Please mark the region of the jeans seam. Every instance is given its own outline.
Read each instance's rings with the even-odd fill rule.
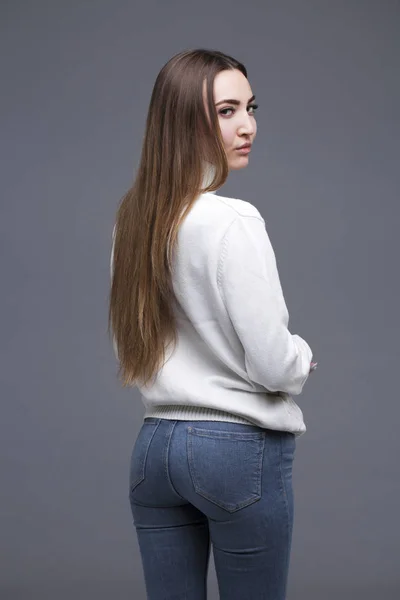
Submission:
[[[171,488],[174,492],[178,496],[187,503],[187,499],[180,495],[174,486],[170,477],[169,468],[169,454],[170,442],[176,425],[177,425],[178,421],[176,419],[173,423],[171,431],[168,437],[167,447],[166,448],[164,468],[166,477],[168,481]]]
[[[283,452],[282,450],[283,442],[282,440],[283,434],[281,434],[280,439],[280,463],[279,467],[281,482],[283,490],[284,500],[286,511],[286,526],[287,546],[289,552],[290,537],[289,535],[290,523],[289,507],[285,484],[282,471],[282,464]]]
[[[150,438],[147,444],[145,454],[143,461],[143,465],[140,477],[137,477],[135,481],[129,482],[129,494],[131,494],[134,489],[145,479],[145,473],[149,449],[155,434],[159,426],[159,422],[154,424],[156,425],[155,426]]]

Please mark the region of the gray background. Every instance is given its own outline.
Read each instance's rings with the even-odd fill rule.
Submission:
[[[142,569],[128,501],[128,459],[144,414],[138,390],[122,390],[116,378],[117,366],[106,331],[111,235],[117,203],[131,183],[139,157],[150,94],[158,71],[173,54],[190,47],[219,48],[245,62],[258,104],[258,134],[247,169],[232,173],[220,193],[250,201],[262,212],[275,250],[282,284],[290,315],[290,330],[308,340],[320,365],[296,400],[303,409],[308,431],[298,442],[294,473],[296,507],[288,600],[400,598],[399,551],[399,320],[399,221],[400,10],[398,1],[236,1],[168,2],[3,0],[0,5],[1,115],[1,412],[0,451],[1,476],[0,599],[145,598]],[[212,555],[209,576],[209,600],[218,598]]]

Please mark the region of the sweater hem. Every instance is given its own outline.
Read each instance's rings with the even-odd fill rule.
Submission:
[[[256,424],[246,419],[232,413],[206,407],[194,406],[184,406],[168,405],[156,406],[147,407],[144,418],[144,419],[148,417],[175,420],[200,421],[224,421],[255,426]]]

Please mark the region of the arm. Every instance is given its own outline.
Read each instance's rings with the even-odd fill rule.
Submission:
[[[246,369],[250,379],[272,392],[279,391],[294,395],[299,395],[311,371],[312,350],[305,340],[296,334],[291,334],[288,328],[289,316],[281,287],[274,251],[267,233],[264,220],[259,216],[238,216],[230,225],[223,239],[218,269],[218,285],[230,318],[244,349]]]

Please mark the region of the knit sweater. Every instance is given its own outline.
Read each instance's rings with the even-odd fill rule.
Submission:
[[[297,437],[306,432],[302,411],[292,397],[300,394],[310,373],[312,350],[305,340],[288,329],[289,316],[281,286],[274,251],[262,216],[257,208],[246,200],[225,197],[214,192],[201,193],[180,227],[174,258],[172,282],[175,297],[173,306],[177,330],[177,347],[167,352],[165,365],[158,371],[156,383],[138,387],[145,410],[144,417],[194,421],[224,421],[254,425],[268,429],[292,432]],[[113,269],[113,244],[111,254],[111,277]],[[114,348],[117,359],[118,353],[114,338]]]

